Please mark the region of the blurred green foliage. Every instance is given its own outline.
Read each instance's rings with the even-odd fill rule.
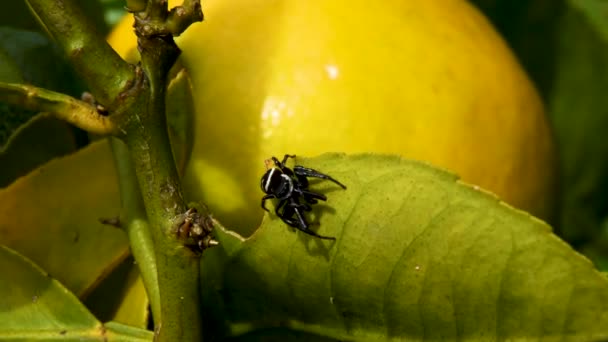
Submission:
[[[25,1],[5,1],[3,5],[2,11],[0,11],[0,26],[6,26],[31,31],[37,31],[42,32],[44,31],[29,10],[28,6]],[[100,1],[95,0],[77,1],[85,13],[99,30],[103,33],[107,33],[110,28],[106,23],[103,16],[99,15],[106,10]]]
[[[608,238],[606,228],[608,212],[608,146],[603,135],[608,127],[608,98],[604,95],[608,86],[608,2],[600,0],[473,0],[475,4],[486,13],[508,42],[538,87],[546,103],[549,119],[553,127],[559,151],[561,182],[560,208],[557,222],[553,222],[556,232],[571,244],[589,256],[598,265],[604,269],[608,262]]]
[[[117,23],[126,13],[124,9],[125,4],[125,0],[98,0],[103,8],[103,18],[107,26],[111,27]]]

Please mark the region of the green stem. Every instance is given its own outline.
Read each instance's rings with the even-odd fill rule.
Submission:
[[[105,106],[121,132],[120,137],[128,147],[145,209],[148,225],[143,224],[141,208],[135,210],[136,217],[129,234],[137,261],[143,263],[154,263],[150,254],[148,236],[152,237],[159,295],[152,293],[149,298],[155,302],[155,326],[157,341],[200,341],[202,337],[202,316],[199,310],[199,267],[200,255],[187,247],[178,227],[187,210],[183,197],[167,131],[165,99],[168,72],[180,55],[165,19],[169,16],[166,0],[147,0],[144,12],[135,12],[136,30],[141,57],[141,66],[132,66],[122,60],[89,25],[87,19],[75,8],[72,0],[27,0],[31,7],[48,30],[67,54],[76,68],[87,83],[96,100]],[[136,205],[139,199],[124,196],[125,206]],[[139,193],[132,184],[123,184],[124,192]],[[128,3],[136,9],[144,8],[141,2],[134,0]],[[196,7],[197,0],[186,1],[194,10],[200,10],[200,6]],[[147,272],[148,281],[153,281],[153,270],[151,265]],[[193,21],[203,15],[192,14],[188,18]],[[188,26],[181,22],[176,25],[181,29]],[[149,236],[141,231],[149,227]]]
[[[113,103],[120,93],[129,86],[134,76],[133,67],[123,60],[106,42],[103,36],[93,27],[91,22],[71,0],[27,0],[28,4],[39,20],[51,35],[63,49],[78,72],[84,79],[97,101],[109,109],[113,108]]]
[[[127,146],[123,142],[116,138],[110,138],[110,142],[112,149],[118,175],[119,187],[123,213],[121,216],[121,224],[128,236],[132,253],[137,263],[150,301],[152,314],[155,318],[161,316],[156,260],[153,243],[143,201],[135,172]]]
[[[118,135],[119,131],[118,126],[108,117],[99,114],[96,108],[88,103],[79,100],[67,95],[28,85],[5,83],[0,82],[0,101],[19,106],[23,108],[40,112],[48,112],[59,118],[64,120],[80,128],[89,132],[101,135]]]
[[[177,171],[172,153],[166,124],[165,107],[166,88],[168,71],[179,55],[179,50],[172,39],[156,37],[140,38],[139,44],[142,58],[141,64],[145,74],[142,86],[149,88],[149,97],[135,107],[142,109],[129,126],[126,141],[132,156],[150,224],[156,252],[161,309],[160,318],[154,317],[157,321],[156,331],[158,341],[200,341],[202,337],[202,320],[199,308],[199,266],[200,256],[188,249],[176,234],[176,220],[182,217],[187,208],[182,195]]]

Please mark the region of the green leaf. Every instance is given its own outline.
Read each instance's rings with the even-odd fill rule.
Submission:
[[[601,222],[608,214],[608,194],[605,190],[608,186],[608,146],[603,139],[608,125],[608,99],[605,95],[608,84],[608,70],[606,62],[608,58],[608,41],[602,31],[597,30],[588,11],[580,11],[578,7],[591,7],[594,2],[599,9],[599,1],[570,1],[578,6],[570,6],[562,18],[559,28],[559,48],[556,55],[557,61],[557,71],[550,101],[550,115],[560,148],[562,195],[560,230],[565,238],[578,246],[596,242],[601,233]],[[605,246],[602,254],[606,255]]]
[[[4,103],[0,103],[0,151],[4,150],[9,139],[17,129],[36,114],[33,112],[11,106]],[[4,40],[0,40],[0,81],[12,83],[24,83],[22,71],[18,63],[7,48],[16,49],[10,45]],[[0,27],[0,34],[6,29]]]
[[[144,284],[139,271],[136,265],[132,264],[123,289],[122,289],[120,298],[122,299],[113,316],[113,321],[125,324],[134,327],[145,329],[148,325],[150,317],[149,302]]]
[[[152,341],[154,337],[153,333],[149,331],[132,327],[115,322],[109,322],[104,325],[106,329],[106,334],[108,338],[108,341],[123,341],[127,342],[132,341]]]
[[[293,330],[286,328],[272,328],[270,329],[265,329],[226,339],[223,341],[235,342],[239,341],[248,342],[258,341],[262,342],[282,342],[287,341],[292,342],[303,341],[326,342],[336,342],[340,340],[322,336]]]
[[[605,265],[608,258],[608,237],[601,227],[601,221],[608,216],[608,195],[604,190],[608,185],[608,149],[602,139],[608,124],[607,100],[603,94],[608,84],[608,73],[605,66],[608,55],[608,2],[601,0],[573,0],[563,1],[545,0],[523,1],[501,0],[472,0],[494,23],[512,47],[540,90],[548,105],[548,115],[553,125],[560,154],[561,211],[556,221],[557,233],[593,259],[595,263]]]
[[[0,244],[6,245],[33,260],[77,295],[84,296],[106,275],[128,255],[129,249],[124,232],[114,227],[100,224],[99,219],[114,217],[120,213],[120,203],[114,166],[110,149],[106,141],[100,141],[67,157],[56,159],[44,165],[26,176],[19,179],[6,188],[0,190]]]
[[[568,3],[572,8],[577,9],[583,13],[594,31],[601,37],[605,43],[608,43],[608,3],[604,0],[568,0]]]
[[[194,110],[193,91],[190,77],[186,70],[179,63],[171,69],[171,78],[168,86],[167,95],[167,124],[174,157],[179,174],[183,175],[186,167],[190,159],[194,141]]]
[[[590,262],[552,234],[549,226],[523,212],[515,210],[484,191],[458,181],[456,176],[422,163],[384,155],[344,155],[329,154],[313,159],[298,159],[298,163],[327,173],[349,186],[345,191],[330,182],[313,182],[312,189],[327,195],[328,202],[316,205],[309,220],[319,223],[318,234],[337,237],[336,241],[320,240],[289,228],[273,214],[266,215],[259,230],[246,240],[218,227],[216,233],[220,247],[206,251],[201,264],[204,311],[215,334],[232,336],[279,327],[345,340],[515,340],[524,341],[545,338],[549,340],[588,341],[608,338],[608,280]]]
[[[86,298],[85,304],[101,321],[113,321],[128,325],[144,329],[148,326],[149,312],[148,308],[149,303],[143,283],[137,266],[134,262],[133,258],[127,258]]]
[[[51,159],[74,151],[76,147],[76,141],[73,128],[68,124],[46,116],[37,116],[35,112],[0,103],[0,166],[0,187],[5,187],[12,181]],[[78,87],[78,83],[71,73],[71,69],[64,63],[62,57],[55,49],[50,41],[39,33],[0,27],[0,81],[16,83],[32,83],[40,86],[73,92]]]
[[[152,333],[133,328],[127,328],[111,323],[105,327],[79,302],[77,298],[58,282],[37,266],[13,250],[0,245],[0,268],[2,272],[0,284],[0,295],[2,299],[0,303],[0,341],[46,341],[50,340],[73,341],[91,340],[102,341],[152,341]]]
[[[0,81],[11,83],[18,83],[23,82],[22,76],[20,71],[16,63],[9,56],[5,51],[0,49]]]
[[[6,187],[15,180],[33,170],[37,167],[56,157],[66,155],[75,151],[77,147],[72,128],[64,122],[44,113],[35,116],[26,123],[20,126],[11,136],[4,147],[0,147],[0,181],[0,188]]]
[[[72,294],[59,283],[34,264],[17,253],[0,245],[0,263],[2,271],[2,280],[0,284],[0,293],[3,299],[0,303],[0,339],[27,334],[37,335],[43,333],[59,336],[71,334],[86,335],[99,332],[101,325]]]

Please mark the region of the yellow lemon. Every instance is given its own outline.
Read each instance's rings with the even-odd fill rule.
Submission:
[[[189,28],[177,41],[183,52],[181,61],[188,69],[192,78],[196,112],[193,155],[184,180],[188,197],[205,202],[226,225],[242,232],[250,232],[256,227],[263,213],[259,206],[261,194],[259,180],[264,171],[263,160],[273,155],[280,158],[285,153],[312,156],[331,151],[351,153],[364,152],[393,153],[409,158],[423,160],[458,173],[464,180],[494,192],[507,202],[543,218],[551,215],[555,180],[554,153],[550,130],[537,92],[507,46],[484,17],[465,0],[420,1],[408,0],[367,1],[359,0],[206,0],[204,4],[205,21]],[[116,28],[109,40],[122,55],[128,54],[135,46],[130,17]]]

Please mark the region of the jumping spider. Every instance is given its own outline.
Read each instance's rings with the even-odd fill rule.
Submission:
[[[318,203],[319,200],[326,201],[327,199],[325,195],[313,192],[308,189],[309,185],[308,177],[313,177],[331,181],[346,190],[346,186],[330,176],[310,168],[296,165],[291,169],[285,165],[288,158],[295,158],[295,155],[290,155],[286,154],[281,162],[274,155],[270,160],[266,160],[266,165],[268,169],[261,179],[261,185],[262,191],[267,194],[262,198],[261,205],[264,210],[269,211],[265,206],[265,201],[269,199],[275,198],[279,200],[279,204],[275,207],[275,213],[284,222],[290,226],[300,230],[305,233],[321,239],[335,240],[335,237],[322,236],[309,229],[309,224],[303,214],[306,211],[312,211],[312,205]]]

